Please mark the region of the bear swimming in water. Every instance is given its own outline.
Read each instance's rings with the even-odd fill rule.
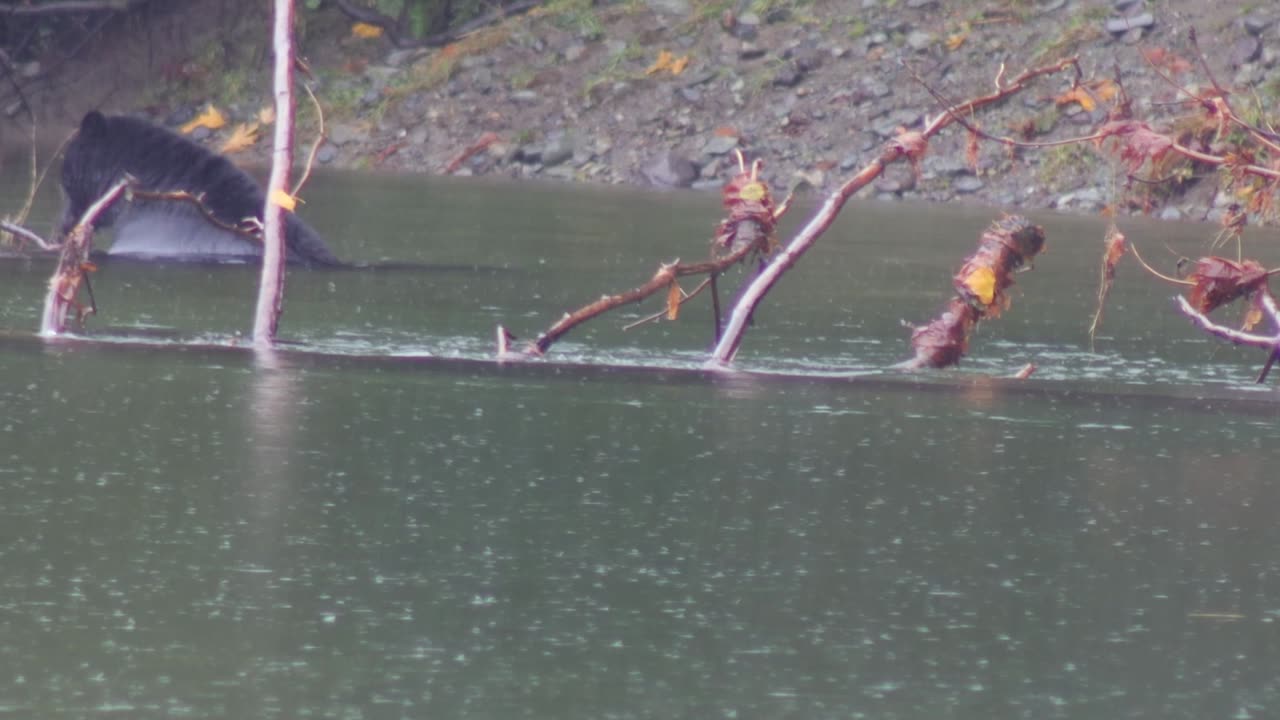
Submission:
[[[261,220],[265,201],[264,190],[250,176],[222,156],[168,130],[133,117],[106,116],[94,110],[85,115],[77,134],[66,147],[60,180],[66,200],[58,232],[59,239],[69,232],[90,205],[126,174],[135,179],[138,191],[184,191],[202,198],[203,206],[221,224],[234,227],[251,217]],[[166,258],[220,260],[253,260],[261,258],[262,248],[260,241],[209,221],[192,202],[136,199],[131,202],[119,201],[96,219],[95,228],[115,226],[115,239],[108,254]],[[290,211],[284,217],[288,262],[320,266],[342,266],[316,232]]]

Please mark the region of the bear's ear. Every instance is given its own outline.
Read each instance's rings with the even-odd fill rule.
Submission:
[[[87,113],[82,120],[79,132],[81,136],[100,136],[105,135],[107,128],[107,120],[103,114],[95,110]]]

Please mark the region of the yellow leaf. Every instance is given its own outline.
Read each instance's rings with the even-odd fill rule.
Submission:
[[[763,199],[767,194],[767,190],[763,184],[759,182],[752,182],[742,187],[738,196],[744,200],[754,202]]]
[[[363,39],[368,39],[380,37],[383,33],[383,29],[378,26],[362,22],[358,22],[352,25],[351,34],[355,37]]]
[[[666,318],[671,321],[677,320],[679,313],[680,305],[683,298],[683,292],[678,284],[673,281],[670,285],[667,300],[667,309]]]
[[[991,305],[995,299],[996,279],[994,271],[987,267],[978,267],[964,279],[963,283],[979,300],[984,305]]]
[[[645,71],[645,75],[652,75],[670,68],[675,57],[668,50],[661,50],[657,59]]]
[[[1075,102],[1079,103],[1084,110],[1091,112],[1096,108],[1096,104],[1093,98],[1087,90],[1081,87],[1076,87],[1067,92],[1060,95],[1055,98],[1055,103],[1059,105],[1065,105]]]
[[[674,60],[669,69],[672,75],[680,75],[687,67],[690,61],[690,55],[687,54]]]
[[[296,209],[297,198],[281,189],[276,189],[271,194],[271,199],[273,203],[291,212]]]
[[[227,121],[224,115],[215,107],[210,103],[198,116],[179,128],[183,134],[188,134],[199,127],[205,127],[211,130],[216,130],[224,126]]]
[[[1093,87],[1094,94],[1103,102],[1109,102],[1118,96],[1119,92],[1119,87],[1113,80],[1105,79],[1096,83]]]
[[[1252,330],[1263,320],[1262,310],[1255,305],[1251,305],[1246,312],[1242,322],[1242,330],[1247,332]]]
[[[945,43],[948,50],[954,51],[960,48],[966,41],[970,33],[967,30],[953,34],[948,37]]]
[[[271,106],[265,106],[257,112],[257,118],[260,125],[270,125],[274,123],[275,117],[275,109]]]
[[[257,123],[240,123],[235,128],[230,136],[224,141],[220,149],[221,153],[228,154],[242,151],[257,143],[259,127]]]

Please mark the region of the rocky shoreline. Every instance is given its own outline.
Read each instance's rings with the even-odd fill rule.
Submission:
[[[444,50],[393,50],[383,38],[356,38],[344,18],[309,25],[301,43],[327,114],[327,138],[316,158],[322,166],[405,172],[653,185],[677,188],[718,188],[736,167],[735,150],[764,161],[765,177],[779,194],[797,183],[826,192],[861,167],[901,128],[917,128],[942,105],[916,77],[945,99],[958,100],[989,92],[1001,68],[1008,77],[1025,68],[1074,53],[1086,78],[1119,77],[1139,117],[1166,121],[1187,110],[1177,87],[1209,83],[1187,36],[1193,26],[1217,81],[1274,108],[1280,87],[1274,76],[1280,56],[1280,5],[1256,5],[1250,11],[1192,0],[1091,2],[1052,0],[975,3],[938,0],[861,0],[763,1],[713,5],[695,0],[634,0],[621,4],[556,3],[473,34]],[[918,172],[905,165],[892,167],[872,187],[875,198],[985,204],[1012,210],[1047,208],[1092,213],[1119,202],[1125,179],[1113,161],[1083,144],[1014,152],[988,141],[970,163],[964,130],[953,128],[935,140]],[[1107,107],[1062,100],[1073,79],[1063,72],[976,118],[987,132],[1044,141],[1087,134],[1106,117]],[[1176,192],[1146,193],[1138,210],[1169,220],[1209,218],[1231,198],[1218,197],[1216,183],[1190,180]],[[201,103],[149,108],[158,120],[178,125],[194,116]],[[248,101],[230,104],[233,120],[255,112]],[[204,132],[215,147],[231,130]],[[253,150],[265,159],[267,141],[261,139]]]

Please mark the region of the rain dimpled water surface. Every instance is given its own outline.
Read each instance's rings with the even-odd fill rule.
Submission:
[[[1097,348],[1086,345],[1100,224],[1045,216],[1050,244],[1000,320],[983,325],[962,370],[907,377],[883,369],[908,353],[899,320],[925,321],[944,301],[952,272],[991,214],[856,205],[760,310],[739,359],[750,375],[698,371],[710,327],[705,306],[690,305],[677,323],[618,329],[658,308],[634,307],[572,333],[546,363],[488,363],[496,324],[531,338],[572,307],[647,279],[659,261],[702,254],[718,211],[713,197],[327,175],[312,188],[309,217],[345,258],[429,265],[377,271],[289,273],[284,354],[260,360],[236,347],[252,316],[252,268],[107,263],[93,278],[100,311],[86,331],[104,343],[38,341],[33,336],[49,263],[1,262],[0,509],[0,710],[17,716],[172,715],[195,717],[890,718],[1266,717],[1280,703],[1277,560],[1274,391],[1249,384],[1263,357],[1205,340],[1170,312],[1172,291],[1125,269]],[[1133,222],[1130,238],[1196,252],[1200,228]],[[1002,379],[1029,361],[1041,368],[1029,382]]]

